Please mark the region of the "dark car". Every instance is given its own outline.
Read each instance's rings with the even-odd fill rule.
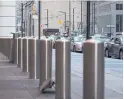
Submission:
[[[123,37],[121,36],[118,36],[111,38],[109,42],[108,41],[105,49],[105,56],[108,57],[114,56],[120,59],[123,59]]]

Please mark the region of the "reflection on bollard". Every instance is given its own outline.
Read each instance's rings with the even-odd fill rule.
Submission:
[[[29,72],[28,58],[28,37],[25,37],[23,40],[23,64],[22,71],[25,72]]]
[[[29,47],[29,79],[39,79],[40,77],[40,43],[39,45],[40,41],[40,40],[36,38],[31,38],[33,39],[29,39],[29,45],[28,43]]]
[[[52,76],[51,78],[52,72],[52,41],[47,39],[41,39],[40,44],[41,49],[40,52],[40,63],[41,61],[40,66],[40,89],[42,92],[47,88],[53,88],[51,87],[55,84],[54,83],[52,80]]]
[[[104,99],[104,43],[99,41],[93,40],[86,40],[84,43],[84,53],[83,58],[84,56],[83,61],[84,70],[83,79],[84,77],[83,84],[83,99]]]
[[[56,86],[55,99],[71,99],[71,81],[70,83],[71,79],[71,66],[70,68],[71,64],[71,57],[70,53],[71,55],[70,48],[70,44],[69,40],[60,40],[56,41],[56,46],[55,44],[56,52]]]

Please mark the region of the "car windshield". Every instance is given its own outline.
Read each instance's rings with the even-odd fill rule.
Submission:
[[[81,37],[75,37],[74,40],[75,42],[79,42],[83,40],[83,38]]]
[[[55,38],[55,36],[53,35],[49,37],[49,39],[54,40]]]
[[[106,41],[108,38],[105,36],[96,36],[98,37],[93,36],[92,39],[94,39],[102,41]]]

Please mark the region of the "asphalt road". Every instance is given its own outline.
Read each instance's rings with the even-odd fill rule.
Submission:
[[[118,59],[106,58],[105,59],[105,99],[122,99],[123,95],[122,96],[123,92],[123,82],[122,84],[123,78],[123,61]],[[71,75],[72,73],[71,78],[71,82],[72,92],[76,94],[78,97],[79,95],[78,99],[82,99],[80,98],[83,97],[82,92],[83,94],[82,89],[83,87],[82,84],[83,77],[82,79],[83,73],[83,53],[77,53],[71,52]],[[53,50],[53,71],[55,71],[55,50]]]

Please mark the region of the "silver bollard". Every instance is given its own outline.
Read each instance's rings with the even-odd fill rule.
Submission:
[[[9,49],[9,43],[7,43],[8,42],[7,37],[5,37],[3,38],[3,52],[2,52],[4,54],[4,56],[6,56],[7,58],[9,58],[9,55],[8,54],[9,52],[8,52],[8,49],[11,50]],[[8,53],[7,53],[8,52]]]
[[[3,44],[4,46],[3,42],[3,38],[1,36],[0,40],[1,46],[0,50],[1,48],[1,53],[3,53],[3,48],[4,48]]]
[[[4,38],[1,38],[1,40],[2,44],[1,42],[2,46],[1,49],[2,47],[2,52],[1,50],[2,54],[4,54],[5,56],[4,50],[5,52],[4,47],[5,49],[4,45],[5,46]]]
[[[41,47],[40,45],[41,49],[40,54],[40,63],[41,61],[40,66],[40,89],[42,92],[46,89],[49,88],[53,88],[51,87],[55,84],[54,83],[52,80],[52,41],[48,39],[41,39],[40,43]]]
[[[0,53],[2,50],[2,41],[0,36]]]
[[[70,45],[71,47],[69,40],[59,40],[55,42],[56,54],[56,86],[55,99],[71,99],[71,58]]]
[[[29,59],[28,54],[28,39],[30,38],[26,37],[23,39],[23,64],[22,71],[25,72],[29,72],[28,57]]]
[[[18,64],[18,38],[15,38],[14,43],[15,41],[14,50],[14,63],[17,64]]]
[[[24,37],[22,38],[21,39],[21,69],[23,66],[23,41]]]
[[[6,56],[8,58],[6,53],[7,51],[5,50],[8,50],[9,46],[6,47],[8,48],[5,47],[7,43],[6,42],[6,38],[3,38],[3,52],[2,52],[4,56]]]
[[[21,37],[19,37],[18,40],[18,67],[21,67]]]
[[[104,99],[104,43],[96,40],[86,40],[84,43],[84,50],[83,48],[84,53],[83,58],[84,56],[83,61],[84,68],[83,72],[84,70],[83,79],[84,79],[83,82],[83,99]]]
[[[28,43],[29,47],[29,57],[28,55],[29,59],[29,79],[39,79],[40,77],[40,40],[36,38],[31,38],[33,39],[29,39],[29,45]]]
[[[15,45],[14,42],[14,38],[9,38],[8,40],[7,38],[9,45],[10,53],[9,54],[9,58],[10,62],[14,63],[14,49]],[[8,50],[7,52],[9,52]]]
[[[22,48],[23,48],[22,43],[23,45],[22,40],[22,38],[20,36],[18,39],[18,67],[21,67],[22,69],[22,62],[23,64],[22,60],[23,56],[22,57],[23,53]]]

